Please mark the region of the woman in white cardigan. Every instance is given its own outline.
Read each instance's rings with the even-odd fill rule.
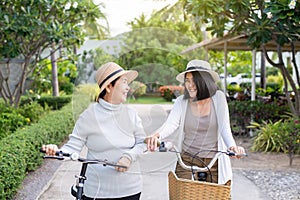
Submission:
[[[192,60],[187,65],[187,69],[176,77],[177,80],[183,83],[185,88],[184,95],[177,98],[167,120],[161,128],[156,133],[146,138],[148,150],[152,151],[156,149],[158,140],[163,140],[176,132],[179,134],[176,138],[178,139],[177,144],[184,162],[202,167],[208,164],[214,155],[216,150],[224,150],[228,149],[239,154],[245,154],[244,148],[236,145],[231,131],[230,124],[228,107],[225,95],[218,87],[216,83],[220,80],[218,74],[212,70],[208,62],[201,60]],[[229,156],[221,156],[211,170],[211,175],[207,174],[207,181],[221,184],[225,184],[232,179],[232,172],[230,160]],[[191,179],[191,173],[183,169],[177,163],[176,170],[177,177]],[[201,179],[200,174],[195,174],[195,179]],[[202,161],[206,162],[203,165]]]

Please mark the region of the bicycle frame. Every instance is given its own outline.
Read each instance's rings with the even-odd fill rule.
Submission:
[[[61,151],[57,151],[59,152],[56,152],[55,156],[43,156],[44,159],[50,159],[65,160],[70,159],[68,160],[82,162],[82,164],[80,174],[75,176],[78,181],[76,181],[76,184],[71,186],[71,193],[76,199],[77,200],[81,200],[84,194],[83,192],[84,188],[84,183],[87,178],[85,176],[87,168],[89,164],[101,164],[104,166],[127,168],[126,166],[115,164],[117,163],[110,162],[106,160],[92,159],[90,159],[80,158],[78,154],[76,153],[65,153]],[[41,150],[39,150],[43,153],[45,153],[45,151]]]
[[[75,198],[76,196],[76,200],[81,200],[83,195],[84,181],[85,183],[86,178],[85,174],[87,169],[88,163],[82,163],[82,165],[81,169],[80,174],[79,176],[75,176],[78,180],[78,184],[77,182],[75,186],[77,190],[76,192],[73,186],[71,188],[71,193]]]

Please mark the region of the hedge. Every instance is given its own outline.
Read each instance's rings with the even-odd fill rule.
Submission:
[[[290,110],[287,104],[279,105],[276,101],[267,103],[265,103],[259,100],[252,101],[250,100],[243,101],[229,101],[228,104],[230,116],[231,124],[231,128],[234,134],[237,135],[244,134],[248,134],[249,129],[246,127],[250,125],[251,121],[252,120],[260,124],[263,121],[270,121],[275,122],[282,118],[282,114],[283,115],[290,111]]]
[[[42,144],[47,144],[51,143],[58,144],[62,143],[72,131],[75,122],[75,118],[73,114],[73,104],[69,103],[60,110],[51,112],[37,123],[25,128],[19,129],[13,134],[5,138],[0,141],[0,192],[0,200],[12,199],[25,177],[27,172],[37,169],[42,163],[42,157],[39,151]],[[86,107],[81,107],[82,111]]]

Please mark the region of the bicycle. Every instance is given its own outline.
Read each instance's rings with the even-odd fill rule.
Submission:
[[[177,161],[183,169],[191,171],[191,180],[188,179],[178,178],[176,174],[171,170],[168,175],[169,197],[170,200],[183,200],[181,199],[190,200],[226,200],[230,199],[231,188],[231,184],[227,185],[226,183],[225,185],[207,182],[203,179],[199,180],[195,180],[195,173],[209,172],[210,174],[210,170],[220,156],[224,155],[231,156],[246,156],[248,154],[238,155],[233,152],[229,151],[213,151],[217,153],[212,159],[209,164],[204,167],[200,167],[192,165],[186,165],[183,161],[180,153],[177,148],[173,145],[169,143],[168,148],[165,142],[161,142],[159,146],[159,151],[164,152],[168,151],[176,153]]]
[[[78,153],[66,153],[61,151],[57,151],[55,155],[56,156],[52,156],[44,155],[43,158],[45,159],[49,159],[66,160],[77,161],[82,163],[81,170],[79,175],[75,175],[76,180],[76,184],[72,185],[71,188],[71,192],[72,196],[74,196],[76,200],[82,200],[84,195],[84,190],[83,192],[84,187],[84,183],[87,178],[86,179],[85,173],[86,175],[87,166],[90,164],[101,164],[104,166],[127,168],[126,166],[120,165],[117,164],[113,162],[109,162],[108,160],[95,159],[91,159],[81,158],[79,157]],[[45,153],[46,153],[44,150],[40,149],[40,152]]]

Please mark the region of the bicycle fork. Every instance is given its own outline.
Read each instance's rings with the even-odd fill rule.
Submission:
[[[75,178],[76,176],[76,190],[78,191],[74,191],[73,186],[71,192],[74,197],[76,197],[76,200],[82,200],[83,195],[83,191],[84,183],[86,179],[86,176],[85,175],[88,163],[83,163],[81,169],[80,175],[76,175]]]

